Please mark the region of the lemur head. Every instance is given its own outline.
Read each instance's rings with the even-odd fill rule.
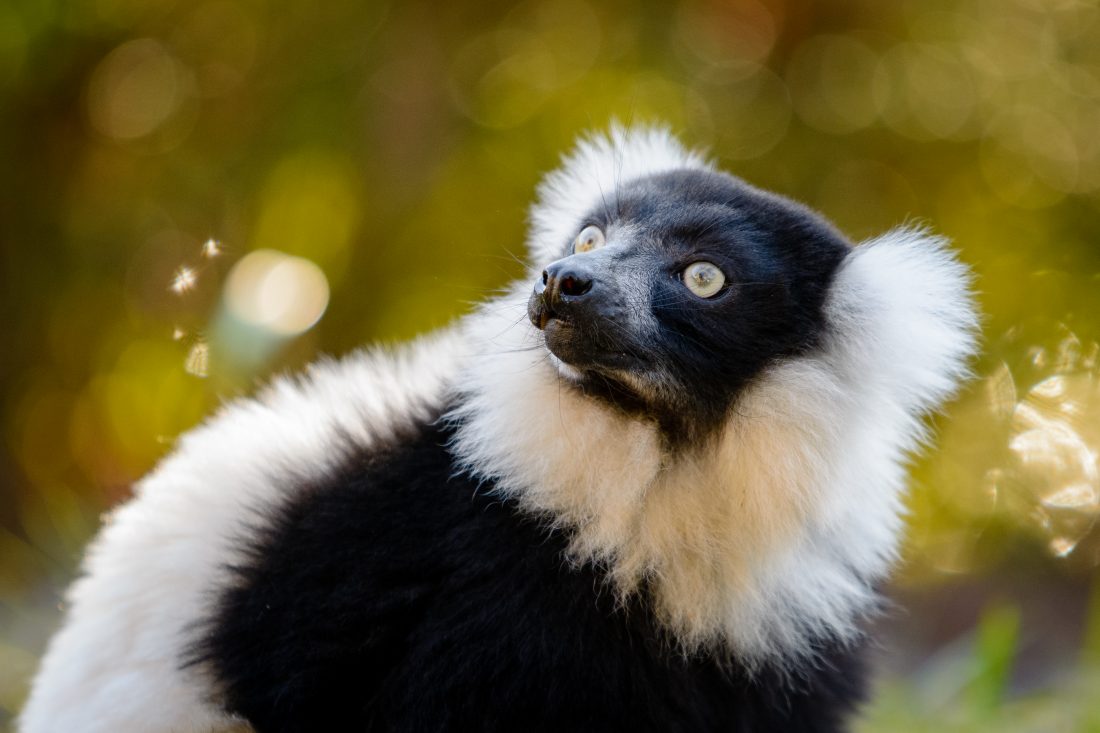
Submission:
[[[546,347],[560,363],[562,374],[586,393],[634,413],[655,417],[670,444],[696,440],[718,429],[742,388],[769,364],[817,345],[824,324],[822,308],[832,275],[851,247],[822,217],[789,200],[758,190],[724,172],[686,168],[653,174],[624,183],[606,194],[577,222],[575,235],[561,244],[561,255],[538,274],[528,305],[529,318],[545,335]]]
[[[463,466],[524,509],[571,533],[571,559],[599,564],[621,597],[644,599],[683,649],[723,645],[747,659],[806,657],[821,639],[853,639],[876,602],[874,588],[891,566],[900,536],[904,462],[927,435],[922,417],[941,406],[965,376],[975,342],[976,320],[967,271],[942,239],[918,229],[902,228],[854,247],[817,213],[729,176],[658,128],[619,129],[583,141],[543,183],[532,211],[528,277],[467,320],[463,336],[473,350],[456,387],[454,452]]]

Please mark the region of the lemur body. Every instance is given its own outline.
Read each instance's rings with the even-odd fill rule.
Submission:
[[[182,439],[177,451],[144,480],[92,545],[65,624],[50,646],[21,722],[23,731],[212,731],[246,721],[258,731],[343,730],[645,730],[838,731],[863,694],[862,621],[876,609],[874,585],[883,579],[896,552],[904,460],[924,436],[921,418],[953,393],[973,349],[975,321],[966,272],[937,237],[902,229],[854,248],[818,215],[719,172],[657,129],[618,130],[585,143],[543,185],[533,216],[530,277],[453,327],[395,353],[372,352],[318,365],[299,381],[277,381],[255,400],[236,402]]]

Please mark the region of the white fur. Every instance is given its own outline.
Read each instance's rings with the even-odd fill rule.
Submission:
[[[654,427],[581,398],[567,383],[577,375],[551,357],[524,316],[529,283],[524,282],[450,330],[397,355],[372,354],[319,364],[301,381],[278,380],[255,400],[235,402],[181,440],[178,449],[136,487],[135,498],[118,510],[88,551],[82,578],[69,590],[67,619],[49,648],[20,721],[23,733],[196,732],[233,725],[217,706],[217,689],[198,668],[178,666],[197,622],[207,614],[247,526],[341,459],[347,439],[361,447],[391,438],[399,427],[425,418],[450,386],[458,386],[466,398],[452,416],[463,421],[454,447],[471,472],[498,481],[500,491],[562,526],[576,528],[573,559],[606,563],[615,587],[625,596],[644,579],[652,581],[662,619],[684,646],[727,643],[750,658],[798,656],[809,635],[828,631],[847,638],[874,601],[869,584],[885,573],[896,551],[904,459],[924,434],[920,417],[951,395],[973,346],[974,319],[965,270],[935,237],[904,229],[853,250],[838,275],[826,308],[833,332],[820,352],[774,367],[745,394],[716,443],[689,460],[663,456]],[[659,129],[616,130],[583,143],[543,185],[531,219],[533,272],[562,255],[583,214],[632,178],[680,167],[709,167]]]
[[[459,347],[452,333],[443,333],[397,353],[358,353],[338,362],[319,362],[301,380],[278,379],[255,400],[232,402],[210,421],[182,437],[177,450],[135,487],[135,498],[117,510],[87,552],[82,577],[69,589],[67,620],[50,645],[19,723],[23,733],[121,733],[126,732],[179,733],[217,730],[234,724],[217,707],[217,691],[195,666],[181,669],[183,657],[194,638],[196,621],[208,617],[217,588],[228,581],[224,568],[235,559],[244,532],[311,478],[322,475],[343,457],[347,440],[363,446],[392,437],[395,428],[425,418],[441,398],[445,375],[453,374]]]

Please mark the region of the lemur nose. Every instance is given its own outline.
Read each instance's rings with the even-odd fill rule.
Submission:
[[[594,279],[590,273],[576,263],[569,263],[563,260],[551,264],[547,269],[543,271],[541,284],[543,288],[546,303],[552,307],[559,305],[566,299],[572,300],[582,297],[592,290]]]
[[[603,298],[599,297],[603,293],[593,272],[585,262],[577,262],[575,258],[568,257],[551,264],[543,271],[540,279],[536,281],[528,305],[528,315],[532,323],[541,330],[545,329],[550,321],[555,318],[569,319],[590,317],[598,310]]]

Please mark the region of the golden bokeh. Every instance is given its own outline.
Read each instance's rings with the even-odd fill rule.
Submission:
[[[662,5],[554,0],[480,4],[135,0],[18,0],[0,6],[0,232],[5,320],[0,418],[0,731],[17,709],[82,550],[106,511],[198,420],[271,375],[371,341],[404,339],[446,323],[522,272],[526,214],[539,174],[553,167],[577,135],[609,123],[661,120],[732,172],[820,209],[857,241],[901,223],[922,222],[952,238],[973,272],[983,314],[983,351],[970,384],[932,425],[930,451],[913,463],[907,538],[893,593],[915,610],[890,622],[898,682],[868,714],[868,730],[1094,730],[1100,706],[1078,690],[1100,679],[1100,601],[1088,602],[1100,563],[1100,4],[1094,0],[830,0],[805,5],[771,0],[680,0]],[[976,719],[976,680],[1000,679],[1012,711],[986,725]],[[988,638],[1019,646],[1021,660],[1010,678],[995,653],[979,668]]]
[[[247,325],[268,331],[280,337],[296,336],[309,329],[321,318],[328,303],[329,288],[323,272],[311,261],[269,250],[256,250],[243,257],[229,273],[224,290],[226,306],[232,315]]]

